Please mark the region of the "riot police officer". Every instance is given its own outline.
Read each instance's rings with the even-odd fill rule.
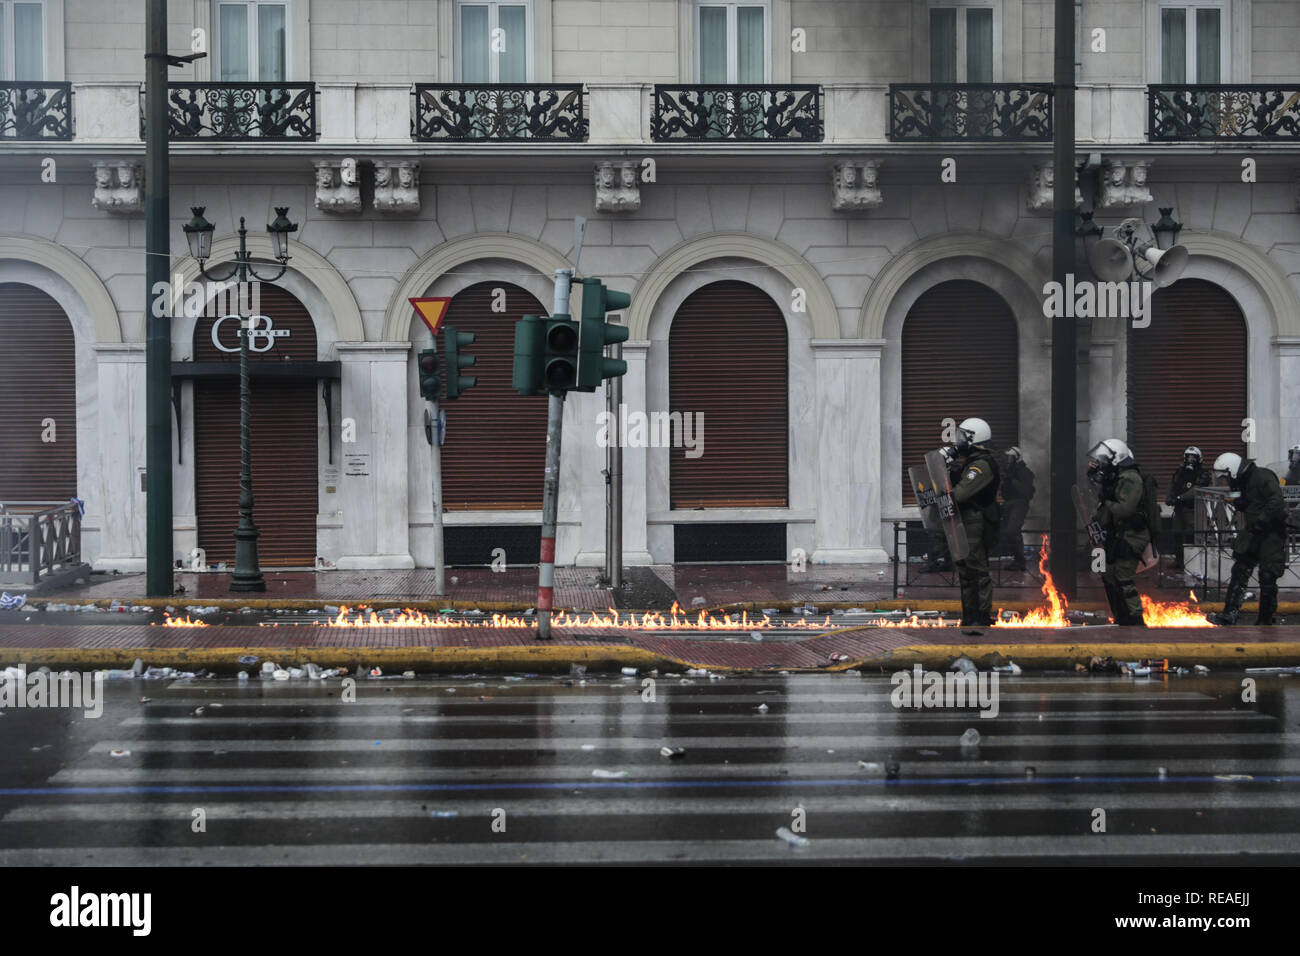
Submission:
[[[951,469],[953,480],[952,497],[966,532],[968,551],[965,560],[957,562],[961,588],[963,626],[992,626],[992,583],[989,571],[988,553],[996,543],[999,529],[999,509],[997,497],[1000,480],[1000,470],[994,455],[986,443],[991,440],[991,429],[983,419],[969,418],[959,423]]]
[[[1003,502],[1001,526],[997,552],[1011,556],[1010,570],[1026,571],[1022,529],[1034,492],[1034,474],[1023,461],[1023,456],[1019,447],[1013,446],[1005,452],[1006,468],[1001,484],[1001,491]]]
[[[1146,513],[1143,478],[1128,446],[1118,439],[1106,439],[1089,451],[1088,479],[1099,489],[1098,521],[1105,533],[1105,568],[1102,579],[1115,623],[1119,625],[1145,627],[1141,599],[1136,586],[1136,577],[1139,561],[1151,539]]]
[[[1173,474],[1166,502],[1174,508],[1173,527],[1177,542],[1175,565],[1176,570],[1183,570],[1184,547],[1192,542],[1195,525],[1195,488],[1209,486],[1212,476],[1202,468],[1202,453],[1197,446],[1185,448],[1183,465]]]
[[[1291,447],[1288,454],[1288,470],[1285,479],[1285,484],[1289,487],[1300,485],[1300,443]]]
[[[1257,625],[1273,625],[1278,601],[1278,581],[1286,567],[1287,514],[1278,478],[1273,472],[1233,453],[1224,453],[1214,463],[1215,474],[1226,478],[1232,490],[1239,493],[1235,510],[1245,515],[1246,528],[1237,534],[1233,544],[1234,561],[1223,611],[1211,618],[1216,624],[1235,625],[1250,576],[1258,564],[1260,588],[1259,609]]]

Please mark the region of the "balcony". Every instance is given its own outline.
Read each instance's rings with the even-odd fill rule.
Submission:
[[[0,139],[31,141],[68,141],[73,139],[72,89],[70,83],[16,82],[0,82]]]
[[[1224,85],[1153,85],[1148,87],[1148,137],[1154,142],[1215,140],[1219,141],[1300,140],[1300,88],[1288,89],[1265,85],[1228,86]]]
[[[472,84],[416,84],[414,94],[415,100],[411,135],[416,142],[469,141],[479,143],[508,142],[586,142],[589,130],[585,107],[585,88],[580,84],[566,85],[504,84],[491,86]]]
[[[655,142],[706,142],[729,141],[777,143],[802,142],[821,142],[824,136],[821,86],[755,85],[706,85],[676,86],[654,85],[651,138]]]
[[[169,136],[172,141],[238,142],[251,141],[311,142],[317,139],[315,83],[251,83],[168,83]],[[144,95],[142,91],[140,100],[141,136],[144,124]]]
[[[890,106],[889,139],[894,142],[924,141],[931,142],[1047,142],[1052,140],[1052,87],[1047,84],[945,84],[891,84],[889,90]]]

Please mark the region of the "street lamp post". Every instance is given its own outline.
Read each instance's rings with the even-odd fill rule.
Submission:
[[[235,255],[235,266],[226,276],[219,278],[207,272],[204,262],[210,255],[214,226],[203,218],[204,207],[192,207],[194,219],[183,227],[191,253],[199,264],[200,273],[211,281],[224,283],[237,275],[240,318],[240,420],[241,464],[238,526],[234,534],[236,541],[235,565],[230,587],[233,592],[264,591],[266,586],[259,564],[257,545],[259,534],[253,520],[253,505],[250,440],[250,390],[248,360],[249,344],[253,330],[253,317],[242,304],[252,300],[247,294],[249,277],[262,282],[275,282],[287,272],[289,233],[298,230],[287,218],[288,207],[276,207],[277,218],[267,227],[280,268],[274,276],[262,276],[254,269],[246,245],[245,219],[240,217],[239,248]]]

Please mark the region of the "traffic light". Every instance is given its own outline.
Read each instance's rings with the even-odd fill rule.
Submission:
[[[441,383],[436,349],[427,349],[421,351],[418,356],[417,368],[421,396],[427,400],[436,402],[439,398]]]
[[[627,341],[630,332],[627,326],[605,322],[607,312],[620,310],[630,305],[630,294],[607,289],[599,278],[580,279],[584,287],[580,325],[580,341],[576,390],[592,392],[606,379],[624,375],[627,370],[627,363],[621,360],[605,358],[604,353],[605,345]]]
[[[579,323],[574,321],[567,315],[555,315],[545,319],[545,347],[542,386],[545,391],[552,392],[573,390],[577,385],[577,374],[579,354]]]
[[[541,384],[541,366],[544,349],[545,325],[543,318],[535,315],[525,315],[516,324],[512,384],[515,389],[525,396],[544,394]]]
[[[458,370],[476,365],[476,356],[460,353],[461,347],[472,344],[476,337],[475,333],[461,332],[449,325],[444,328],[446,348],[447,390],[446,399],[456,399],[462,392],[476,385],[478,379],[473,376],[461,376]]]

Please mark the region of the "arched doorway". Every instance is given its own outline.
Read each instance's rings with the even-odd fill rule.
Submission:
[[[72,325],[61,306],[42,290],[20,283],[0,283],[0,340],[4,349],[4,370],[0,377],[0,503],[26,502],[64,502],[77,495],[77,447],[75,338]]]
[[[944,418],[980,417],[989,423],[994,447],[1004,449],[1019,442],[1019,351],[1016,321],[1009,305],[994,291],[975,281],[953,280],[936,285],[921,295],[910,308],[902,330],[902,502],[915,503],[907,468],[922,462],[925,454],[941,445]]]
[[[315,566],[318,487],[318,383],[314,378],[280,377],[275,367],[291,361],[315,362],[318,354],[315,327],[307,308],[289,292],[275,285],[261,284],[260,313],[271,318],[277,337],[270,339],[268,349],[250,353],[251,403],[250,428],[255,524],[259,530],[258,557],[262,566]],[[236,317],[204,316],[195,324],[193,357],[197,368],[213,372],[194,378],[195,487],[198,543],[209,565],[234,561],[240,475],[239,324]],[[259,350],[267,346],[267,338],[252,343]]]
[[[1150,327],[1131,329],[1128,341],[1129,420],[1128,441],[1140,466],[1165,483],[1182,462],[1184,448],[1194,444],[1202,450],[1208,467],[1218,455],[1229,451],[1245,455],[1242,420],[1247,417],[1247,337],[1245,317],[1233,297],[1219,285],[1200,279],[1184,279],[1154,293]]]
[[[462,373],[476,377],[476,385],[454,400],[439,403],[447,418],[447,442],[441,449],[444,506],[447,511],[532,511],[541,509],[545,462],[547,403],[546,396],[521,396],[512,386],[515,323],[525,314],[546,315],[549,311],[530,293],[514,284],[492,281],[472,285],[453,296],[443,325],[476,335],[474,343],[465,350],[476,357],[476,364]],[[540,542],[538,525],[491,525],[490,535],[484,527],[449,524],[444,536],[449,564],[488,563],[493,549],[503,548],[511,564],[538,560]],[[437,342],[440,360],[446,356],[444,334],[440,331]],[[417,336],[417,348],[423,348],[424,335]],[[448,370],[443,368],[443,398]]]
[[[787,508],[789,504],[788,334],[783,313],[767,294],[751,284],[730,280],[708,284],[689,295],[674,315],[669,337],[669,428],[656,436],[670,443],[670,505],[673,510]],[[676,560],[783,560],[785,556],[785,523],[739,523],[728,525],[675,524]],[[688,448],[686,440],[691,432],[704,447]],[[677,415],[681,415],[680,441],[675,431]],[[653,441],[657,432],[652,426],[648,438]]]

